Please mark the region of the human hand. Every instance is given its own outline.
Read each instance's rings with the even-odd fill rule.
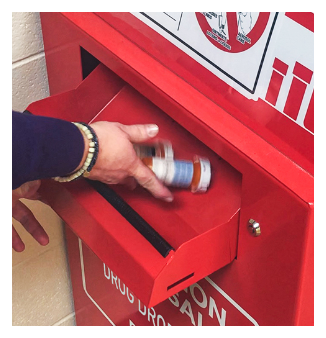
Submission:
[[[18,188],[12,191],[12,217],[23,225],[23,226],[32,236],[36,241],[42,245],[47,245],[49,241],[48,236],[42,227],[36,219],[33,214],[27,206],[20,201],[21,198],[36,200],[40,199],[39,193],[37,192],[41,183],[40,179],[36,181],[26,182]],[[25,246],[23,242],[17,232],[13,225],[12,228],[12,247],[15,251],[20,252],[24,250]]]
[[[135,186],[137,182],[152,193],[154,197],[169,201],[173,201],[173,196],[169,190],[159,181],[155,175],[137,156],[132,143],[137,143],[144,142],[158,134],[158,126],[149,124],[145,125],[125,125],[113,122],[100,121],[90,124],[97,136],[99,141],[99,154],[95,165],[87,178],[94,180],[98,180],[107,184],[128,183],[129,186]]]

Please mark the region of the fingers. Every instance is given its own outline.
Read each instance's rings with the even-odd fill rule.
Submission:
[[[22,190],[22,195],[21,197],[29,199],[39,199],[40,197],[40,193],[39,195],[38,190],[41,184],[41,182],[40,180],[37,180],[33,181],[27,182],[21,186]]]
[[[151,192],[154,197],[162,199],[170,203],[173,199],[173,194],[159,181],[153,172],[138,159],[135,163],[135,165],[132,170],[132,175],[136,179],[138,183]]]
[[[131,173],[138,183],[151,192],[154,197],[162,199],[169,202],[173,201],[173,196],[171,192],[159,181],[153,172],[138,159],[136,161]],[[124,131],[128,135],[130,142],[143,142],[150,138],[156,136],[159,130],[158,126],[155,124],[148,124],[142,125],[120,125],[120,129]]]
[[[130,141],[133,142],[143,142],[157,135],[159,128],[156,124],[145,124],[143,125],[139,124],[137,125],[120,125],[120,129],[124,131],[128,136]]]
[[[18,201],[17,201],[14,206],[12,210],[12,217],[22,224],[24,227],[40,245],[47,245],[49,241],[48,235],[46,233],[42,227],[36,219],[33,214],[22,202]],[[15,234],[15,241],[17,241],[17,237]]]
[[[12,248],[17,252],[22,252],[25,248],[25,246],[17,232],[13,226],[12,227]]]
[[[21,198],[34,199],[32,200],[40,199],[40,194],[37,192],[41,184],[41,181],[39,180],[35,180],[37,181],[30,181],[23,184],[18,188],[14,190],[13,189],[12,195],[13,193],[13,198],[19,199]]]

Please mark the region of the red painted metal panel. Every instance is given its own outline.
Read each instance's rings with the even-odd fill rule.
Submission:
[[[112,113],[120,107],[131,114],[121,116],[124,122],[134,122],[133,118],[162,118],[165,113],[167,122],[170,118],[176,122],[162,123],[162,135],[176,138],[177,151],[192,150],[182,143],[183,137],[193,139],[192,146],[208,152],[216,162],[219,155],[225,165],[241,175],[241,211],[239,215],[236,257],[231,263],[176,294],[152,308],[144,306],[135,295],[145,299],[154,277],[155,273],[165,265],[156,255],[148,255],[153,249],[140,239],[140,234],[130,230],[130,226],[92,190],[87,190],[83,183],[69,184],[69,190],[54,183],[49,197],[60,194],[61,198],[56,200],[56,211],[64,212],[68,225],[73,227],[75,233],[86,240],[87,247],[67,229],[68,246],[77,322],[80,325],[305,325],[313,324],[313,235],[313,177],[304,168],[313,173],[312,148],[313,136],[260,99],[247,101],[231,92],[229,86],[215,78],[199,65],[192,74],[183,65],[194,65],[194,61],[128,13],[103,13],[110,25],[92,13],[43,13],[42,18],[45,49],[48,70],[52,75],[49,85],[59,92],[69,86],[62,83],[67,75],[58,72],[58,64],[80,64],[80,58],[77,54],[66,55],[67,34],[71,40],[88,51],[126,83],[120,92],[122,100],[114,109],[114,99],[102,113]],[[191,242],[193,232],[182,238],[186,224],[180,221],[189,212],[189,218],[197,217],[192,199],[185,191],[176,191],[176,203],[193,206],[188,209],[176,208],[179,227],[175,231],[175,240]],[[148,212],[148,206],[164,214],[165,210],[141,191],[136,195],[125,192],[124,198],[147,217],[156,218]],[[251,217],[260,222],[263,234],[255,239],[247,231],[247,222]],[[202,204],[204,215],[207,205],[209,214],[205,217],[212,217],[213,202],[218,196],[218,190],[214,183],[210,200]],[[155,104],[142,115],[141,103],[144,99],[132,87]],[[121,260],[110,260],[108,249],[112,245],[121,256]],[[209,259],[203,253],[194,264],[210,265]],[[77,80],[82,70],[72,66],[71,77]],[[205,222],[199,222],[194,231],[206,232]],[[259,128],[245,117],[252,116],[265,128]],[[178,138],[178,133],[168,130],[172,125],[182,131],[182,137]],[[186,263],[181,279],[191,274]],[[292,144],[294,134],[301,142],[301,146]],[[168,275],[162,277],[163,285],[169,286]],[[130,106],[133,102],[137,113],[133,117]],[[57,35],[52,33],[53,25],[60,27]],[[138,282],[133,280],[136,270],[139,277]],[[128,255],[126,250],[129,246],[134,255]],[[71,90],[78,86],[68,81]],[[113,221],[102,227],[108,217]],[[207,80],[204,84],[201,77],[207,75]],[[111,266],[103,265],[104,261],[110,262]],[[119,268],[124,275],[118,275]],[[68,112],[61,115],[69,117]],[[277,139],[282,133],[282,140]],[[180,284],[181,288],[188,284]]]

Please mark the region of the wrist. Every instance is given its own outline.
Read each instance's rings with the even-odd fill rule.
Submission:
[[[99,150],[98,140],[93,128],[86,124],[82,122],[72,122],[81,132],[83,136],[84,142],[84,150],[82,159],[78,166],[73,173],[67,175],[63,177],[54,177],[54,180],[61,182],[69,182],[80,178],[83,176],[88,178],[89,174],[96,162]]]
[[[76,172],[82,168],[87,158],[89,146],[89,139],[87,138],[85,133],[79,128],[78,128],[83,138],[84,144],[84,150],[83,155],[79,164],[70,174]]]

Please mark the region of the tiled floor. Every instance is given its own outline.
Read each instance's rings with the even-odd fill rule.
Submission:
[[[74,312],[68,266],[63,233],[63,225],[61,220],[48,206],[36,201],[24,201],[30,208],[36,217],[43,226],[50,237],[50,243],[44,247],[40,246],[23,228],[21,225],[14,221],[13,223],[23,240],[26,247],[24,252],[20,253],[13,252],[12,261],[12,325],[74,325]]]

